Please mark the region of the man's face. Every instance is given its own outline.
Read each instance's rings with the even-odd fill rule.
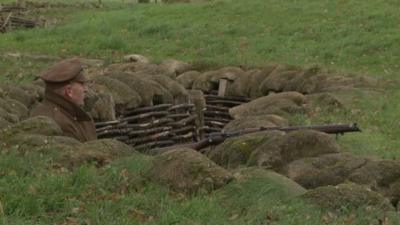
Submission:
[[[86,84],[81,82],[73,82],[69,84],[68,84],[65,90],[65,95],[73,102],[79,106],[84,106],[84,99],[88,88]]]

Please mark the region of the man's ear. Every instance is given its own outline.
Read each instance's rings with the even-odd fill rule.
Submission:
[[[69,84],[65,86],[64,89],[64,95],[68,97],[71,97],[72,95],[72,89],[71,84],[70,86]]]

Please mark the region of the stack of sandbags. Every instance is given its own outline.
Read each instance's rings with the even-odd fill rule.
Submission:
[[[92,108],[96,108],[91,114],[97,120],[101,121],[114,120],[115,118],[100,116],[101,107],[96,107],[103,102],[96,103],[97,100],[101,100],[108,103],[113,102],[117,118],[126,108],[133,108],[149,106],[160,104],[176,104],[188,102],[189,96],[185,88],[168,76],[160,75],[144,76],[134,73],[114,73],[103,76],[98,76],[94,77],[95,83],[93,87],[92,101],[94,102]],[[108,94],[112,95],[112,100],[106,100]]]
[[[2,149],[5,153],[10,152],[23,155],[36,154],[46,155],[53,159],[49,162],[49,168],[54,166],[74,169],[85,163],[93,164],[97,166],[102,166],[120,157],[134,153],[134,150],[129,146],[116,140],[110,139],[95,140],[93,141],[82,143],[75,139],[64,136],[60,127],[50,118],[42,116],[37,116],[23,120],[4,129],[0,133],[0,138],[2,142]]]
[[[201,72],[192,70],[181,74],[175,79],[182,84],[185,88],[200,90],[207,92],[218,90],[218,83],[220,79],[225,79],[229,81],[226,91],[226,96],[244,96],[252,98],[262,97],[271,93],[294,91],[304,94],[308,94],[332,91],[352,89],[362,87],[374,87],[378,83],[375,79],[364,76],[344,75],[324,69],[317,65],[305,67],[281,64],[268,64],[260,68],[246,70],[238,67],[225,67],[215,70]]]
[[[6,127],[27,118],[29,115],[29,110],[34,106],[37,101],[37,99],[43,97],[43,88],[37,85],[20,85],[2,84],[0,87],[0,124],[2,128]]]
[[[305,111],[305,105],[307,101],[306,97],[302,94],[297,92],[283,92],[281,93],[273,94],[255,99],[250,102],[230,109],[230,113],[235,119],[242,118],[248,116],[255,116],[260,115],[273,114],[285,117],[286,115]]]

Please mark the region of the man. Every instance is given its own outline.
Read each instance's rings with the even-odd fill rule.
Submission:
[[[87,80],[83,74],[83,67],[81,63],[78,59],[69,59],[61,61],[42,74],[40,77],[45,83],[45,93],[44,100],[31,112],[31,116],[47,116],[55,120],[55,121],[61,128],[64,134],[65,135],[76,139],[82,142],[84,142],[97,139],[94,123],[92,119],[83,109],[85,95],[88,90],[86,84]]]

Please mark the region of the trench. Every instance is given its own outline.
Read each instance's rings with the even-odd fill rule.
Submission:
[[[230,84],[225,79],[221,79],[219,83],[212,85],[211,91],[201,92],[202,99],[205,104],[196,104],[190,99],[184,102],[180,102],[176,104],[164,103],[155,96],[153,99],[153,104],[150,106],[123,109],[115,121],[99,121],[95,123],[98,138],[112,138],[123,142],[131,146],[140,151],[145,152],[152,149],[188,143],[197,142],[215,132],[221,132],[226,124],[233,120],[229,112],[230,108],[249,102],[250,98],[243,96],[229,96],[225,95],[226,86]]]

